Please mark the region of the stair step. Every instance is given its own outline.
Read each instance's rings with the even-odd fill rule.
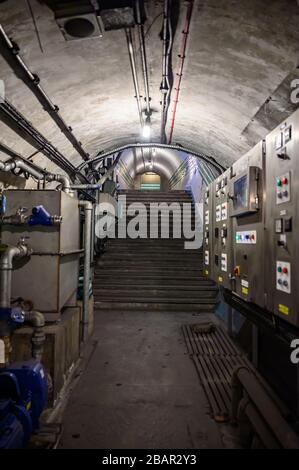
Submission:
[[[133,256],[137,260],[143,259],[152,260],[161,260],[161,256],[163,256],[163,260],[175,261],[180,258],[189,262],[193,260],[200,262],[202,261],[203,257],[201,253],[191,253],[186,250],[186,253],[180,251],[166,252],[162,250],[137,250],[119,250],[116,254],[114,249],[110,253],[109,250],[105,250],[105,253],[101,256],[100,260],[107,260],[105,259],[114,260],[132,260]]]
[[[157,302],[166,302],[170,303],[174,302],[185,303],[199,303],[207,299],[215,299],[217,294],[213,291],[207,291],[189,292],[187,299],[184,291],[158,291],[154,289],[145,291],[141,290],[130,291],[120,290],[108,291],[104,289],[100,290],[95,287],[93,292],[97,296],[97,300],[104,301],[118,301],[120,302],[125,301],[144,302],[148,303]]]
[[[194,304],[174,303],[159,303],[137,302],[118,302],[101,301],[95,300],[95,308],[103,310],[119,311],[124,309],[125,310],[135,311],[136,310],[140,311],[141,310],[167,311],[172,312],[172,311],[179,312],[190,312],[194,313],[203,312],[214,311],[215,307],[215,302],[202,302]]]
[[[146,275],[150,274],[154,276],[163,274],[166,276],[183,277],[188,274],[189,276],[193,276],[195,277],[203,273],[202,266],[195,266],[190,267],[186,266],[186,269],[183,269],[181,265],[178,269],[175,269],[175,266],[161,266],[137,265],[126,265],[118,266],[114,264],[108,267],[106,264],[105,270],[106,270],[114,275],[119,271],[119,274],[129,272],[131,276],[134,272],[139,275],[143,271]],[[97,265],[99,269],[103,270],[103,266]]]
[[[135,276],[131,275],[130,278],[119,278],[118,283],[124,286],[127,285],[133,286],[144,285],[144,283],[151,285],[155,285],[161,286],[168,285],[182,287],[187,288],[194,285],[197,289],[200,286],[210,286],[215,284],[211,281],[199,276],[191,277],[180,277],[174,278],[171,276],[153,276],[141,274],[142,275]],[[115,284],[115,278],[110,278],[105,269],[101,271],[97,271],[95,275],[95,284],[108,285],[111,283]]]
[[[112,283],[104,285],[104,284],[98,281],[94,283],[94,290],[99,291],[109,291],[109,293],[112,291],[124,291],[133,293],[137,290],[141,291],[143,290],[149,293],[163,292],[172,291],[176,294],[178,292],[180,296],[186,292],[193,292],[191,291],[200,292],[218,292],[218,288],[214,285],[202,285],[198,283],[194,285],[185,285],[180,288],[176,286],[169,284],[152,286],[152,285],[144,283],[132,286],[132,284],[125,284],[117,283],[119,284]]]
[[[131,254],[153,253],[151,254],[160,253],[167,255],[181,254],[185,256],[193,256],[195,255],[202,256],[202,251],[198,249],[196,250],[183,249],[183,246],[175,247],[170,246],[165,251],[165,246],[159,245],[148,245],[144,244],[143,246],[137,243],[134,245],[127,245],[123,246],[119,243],[117,253],[114,246],[109,243],[105,244],[105,253],[109,253],[109,256],[113,256],[121,253],[125,254],[126,253]]]
[[[141,250],[143,246],[144,247],[159,246],[174,248],[183,249],[185,244],[186,239],[180,238],[148,238],[140,238],[142,237],[134,238],[130,238],[107,238],[106,243],[114,246],[119,245],[125,247],[131,245],[139,245]]]
[[[171,205],[171,204],[182,207],[184,203],[185,204],[189,204],[194,208],[196,207],[195,203],[189,198],[181,198],[180,200],[161,198],[154,199],[148,200],[150,199],[143,199],[135,200],[134,198],[126,197],[125,201],[121,199],[118,200],[120,204],[128,206],[136,203],[136,205],[140,204],[144,205],[148,207],[152,204],[164,205],[165,207],[165,202],[167,205]],[[175,209],[175,206],[172,207]]]
[[[199,263],[194,262],[187,265],[184,260],[179,260],[176,262],[171,263],[167,261],[163,262],[163,260],[160,261],[159,264],[155,261],[131,260],[133,261],[124,260],[123,262],[119,261],[116,266],[115,261],[103,261],[97,261],[97,266],[103,268],[103,267],[110,268],[115,268],[115,270],[129,271],[133,269],[140,270],[147,270],[155,272],[163,270],[164,271],[172,271],[176,269],[176,268],[182,271],[202,272],[202,268]]]
[[[156,304],[165,304],[163,303],[172,304],[184,304],[182,305],[215,303],[215,297],[207,296],[195,297],[187,298],[183,296],[174,298],[167,296],[162,297],[157,296],[153,297],[145,295],[144,296],[140,295],[133,296],[125,295],[118,295],[114,297],[111,297],[108,295],[101,294],[97,301],[115,303],[115,302],[124,303],[126,302],[131,303]]]

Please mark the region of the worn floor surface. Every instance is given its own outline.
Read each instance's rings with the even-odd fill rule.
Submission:
[[[207,401],[192,362],[188,355],[181,329],[181,324],[192,323],[211,318],[213,314],[201,314],[197,316],[190,314],[158,312],[148,313],[134,312],[126,313],[104,312],[95,312],[96,318],[93,340],[96,346],[80,379],[71,395],[63,417],[64,430],[59,446],[63,448],[158,448],[218,448],[232,446],[229,429],[215,423],[210,417]]]

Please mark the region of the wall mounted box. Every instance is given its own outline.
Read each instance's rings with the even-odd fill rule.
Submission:
[[[80,225],[78,200],[61,191],[49,190],[9,190],[5,192],[7,199],[7,210],[6,215],[13,215],[21,207],[26,207],[30,215],[33,206],[43,205],[50,215],[62,216],[62,221],[60,225],[53,226],[3,225],[1,237],[3,244],[16,245],[21,237],[28,237],[28,246],[34,250],[30,258],[15,260],[12,276],[12,295],[13,299],[20,297],[33,302],[35,309],[47,314],[47,320],[55,319],[65,305],[75,305],[79,274],[80,236]]]
[[[266,138],[266,194],[267,194],[265,259],[266,279],[266,295],[267,309],[295,326],[299,326],[299,242],[298,238],[299,222],[299,161],[298,157],[299,147],[299,109],[281,124],[274,129]]]
[[[265,307],[264,284],[264,208],[265,201],[264,186],[263,180],[264,176],[263,168],[264,162],[264,151],[263,142],[261,141],[242,157],[233,164],[232,169],[232,175],[229,192],[231,197],[230,202],[232,207],[231,211],[232,223],[232,253],[233,265],[232,288],[233,292],[246,301],[255,303],[261,307]],[[244,184],[238,186],[238,182],[244,177]]]

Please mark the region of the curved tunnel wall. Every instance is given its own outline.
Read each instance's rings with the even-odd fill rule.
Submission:
[[[158,174],[169,182],[169,189],[184,190],[191,190],[194,200],[199,202],[201,199],[201,191],[203,186],[213,180],[219,174],[213,167],[202,160],[183,151],[176,151],[172,149],[154,148],[150,149],[142,148],[126,149],[122,154],[117,169],[119,185],[120,189],[129,189],[134,187],[134,181],[137,175],[147,172],[153,172]]]

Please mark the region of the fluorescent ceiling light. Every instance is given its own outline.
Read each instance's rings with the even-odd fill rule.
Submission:
[[[150,125],[146,124],[145,124],[142,129],[142,136],[145,138],[149,138],[151,134],[151,130]]]

